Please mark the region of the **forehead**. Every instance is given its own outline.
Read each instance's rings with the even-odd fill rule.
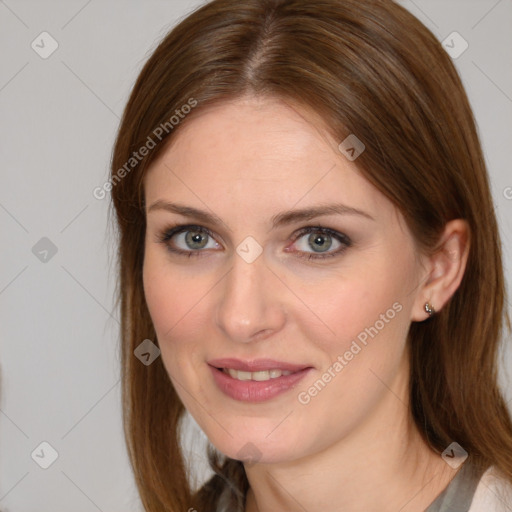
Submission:
[[[361,175],[355,163],[348,160],[338,150],[338,142],[330,136],[319,118],[310,112],[271,98],[248,97],[202,109],[181,127],[170,144],[152,165],[145,178],[146,204],[165,196],[169,199],[185,200],[198,207],[212,205],[221,210],[230,206],[257,213],[264,208],[287,209],[300,202],[301,207],[315,205],[319,202],[343,202],[348,205],[382,213],[391,206],[384,196]]]

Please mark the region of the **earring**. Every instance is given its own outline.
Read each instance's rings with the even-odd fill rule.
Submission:
[[[428,301],[426,304],[425,302],[424,308],[426,312],[430,317],[436,313],[435,309]]]

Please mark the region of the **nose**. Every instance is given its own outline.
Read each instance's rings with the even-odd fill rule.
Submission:
[[[286,321],[286,312],[281,298],[282,284],[265,263],[263,254],[257,259],[251,263],[247,263],[236,253],[233,258],[233,266],[223,280],[218,292],[219,296],[216,311],[216,326],[231,340],[244,343],[265,339],[282,329]]]

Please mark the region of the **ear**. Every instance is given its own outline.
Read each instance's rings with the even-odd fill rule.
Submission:
[[[426,274],[424,274],[424,284],[419,288],[412,313],[411,321],[422,321],[430,317],[424,307],[427,302],[434,307],[436,312],[440,311],[453,295],[459,286],[465,271],[469,252],[470,240],[470,235],[468,223],[460,218],[447,223],[434,253],[426,258]]]

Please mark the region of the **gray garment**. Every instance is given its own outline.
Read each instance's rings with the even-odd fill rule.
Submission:
[[[468,512],[471,506],[475,492],[481,477],[485,470],[480,470],[468,462],[465,462],[456,475],[445,489],[424,512]]]

